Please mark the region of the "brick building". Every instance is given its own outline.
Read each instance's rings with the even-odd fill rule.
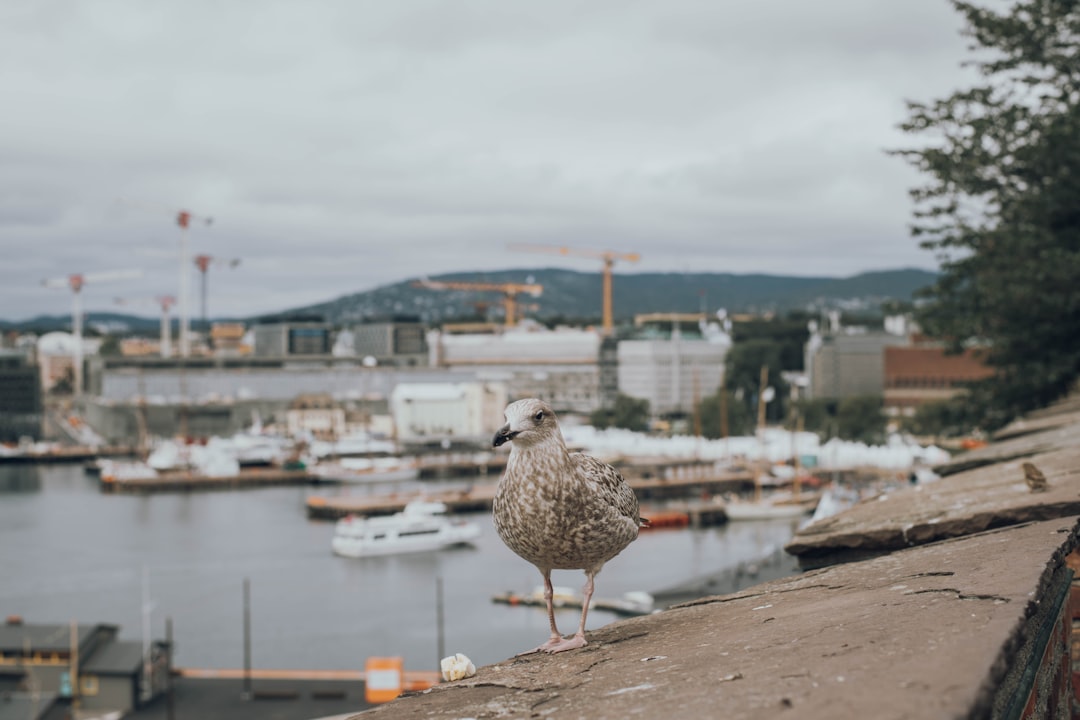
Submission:
[[[896,415],[911,415],[920,404],[948,399],[961,390],[968,383],[990,377],[994,372],[982,362],[978,350],[970,349],[955,355],[946,354],[944,347],[932,345],[901,346],[884,347],[884,373],[885,377],[884,404],[887,412]]]

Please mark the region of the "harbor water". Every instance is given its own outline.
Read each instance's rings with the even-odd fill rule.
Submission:
[[[444,654],[465,653],[479,665],[498,661],[541,643],[549,633],[544,610],[492,603],[496,593],[529,593],[542,582],[535,568],[503,547],[487,514],[473,516],[483,530],[475,546],[426,553],[353,559],[333,556],[330,547],[334,524],[306,519],[305,500],[310,496],[359,491],[354,487],[285,487],[138,496],[103,494],[79,465],[0,466],[0,616],[20,615],[29,623],[102,622],[121,625],[121,639],[139,640],[147,611],[153,637],[164,638],[165,617],[172,617],[178,667],[233,668],[243,667],[243,581],[250,578],[252,666],[256,668],[361,669],[369,655],[403,655],[407,670],[438,668],[437,578],[442,578]],[[794,520],[734,523],[714,528],[649,530],[610,563],[597,578],[596,597],[614,599],[629,591],[655,592],[773,554],[795,533]],[[555,571],[553,583],[580,591],[585,576],[579,571]],[[563,633],[575,631],[580,611],[566,608],[556,615]],[[597,610],[589,613],[589,630],[617,619],[612,613]]]

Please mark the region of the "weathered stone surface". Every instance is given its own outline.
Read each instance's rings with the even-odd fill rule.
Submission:
[[[1080,432],[1078,425],[1070,423],[1040,432],[1018,435],[957,456],[949,462],[937,466],[933,469],[943,477],[989,465],[1021,459],[1027,459],[1033,456],[1075,446]]]
[[[902,489],[867,500],[842,513],[811,525],[800,531],[785,548],[789,553],[798,556],[802,567],[813,567],[867,557],[911,546],[1021,523],[1080,514],[1080,439],[1076,426],[1070,426],[1072,443],[1064,447],[1025,458],[1036,465],[1047,476],[1048,488],[1046,492],[1033,493],[1026,484],[1020,460],[1008,461],[963,472],[932,483]]]
[[[1020,525],[907,549],[866,561],[816,570],[728,596],[706,598],[656,614],[614,623],[588,635],[588,647],[554,656],[532,655],[481,668],[475,677],[400,699],[363,714],[363,718],[624,718],[633,717],[704,718],[935,718],[989,715],[996,688],[1010,686],[1006,674],[1017,666],[1010,655],[1029,638],[1030,622],[1052,578],[1061,578],[1064,557],[1076,544],[1077,517]]]
[[[1005,440],[1043,432],[1063,427],[1069,425],[1080,425],[1080,407],[1066,412],[1061,411],[1050,414],[1045,414],[1020,418],[994,433],[993,438],[996,443]],[[1076,405],[1080,405],[1080,401],[1077,401]]]

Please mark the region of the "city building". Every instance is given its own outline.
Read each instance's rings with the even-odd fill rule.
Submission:
[[[41,387],[44,392],[48,392],[59,386],[69,386],[69,393],[74,379],[74,361],[78,340],[70,333],[58,331],[44,334],[37,340],[36,357],[41,376]],[[84,360],[97,353],[101,344],[99,339],[83,337],[82,342],[82,356]]]
[[[551,330],[531,321],[523,321],[517,326],[494,334],[482,333],[454,334],[436,330],[429,332],[428,343],[433,367],[472,373],[477,379],[506,383],[510,399],[534,397],[547,401],[558,412],[589,414],[602,406],[599,359],[602,336],[593,329],[559,328]]]
[[[171,436],[180,433],[196,437],[232,434],[250,425],[253,411],[267,423],[286,424],[286,414],[295,397],[307,394],[327,394],[345,409],[346,435],[359,423],[368,423],[385,433],[387,426],[380,423],[391,391],[400,382],[461,382],[475,380],[476,374],[463,369],[366,365],[358,357],[311,356],[300,359],[285,357],[260,358],[250,355],[239,357],[194,357],[183,361],[178,358],[99,356],[89,358],[85,407],[86,421],[109,442],[126,443],[136,437],[141,423],[151,435]]]
[[[695,332],[685,332],[680,324],[681,316],[671,316],[671,327],[649,326],[642,328],[637,336],[619,340],[616,351],[617,363],[618,392],[639,399],[648,400],[651,414],[655,417],[690,416],[701,399],[716,393],[723,381],[724,362],[731,345],[730,337],[715,325],[705,325],[703,319]]]
[[[254,325],[254,356],[259,357],[288,357],[330,355],[332,346],[330,326],[321,322],[299,321],[290,321]]]
[[[494,426],[500,422],[508,399],[507,389],[504,384],[495,382],[454,382],[450,383],[400,383],[394,389],[390,396],[391,412],[394,419],[397,441],[407,443],[458,440],[482,442],[489,441]]]
[[[811,399],[838,399],[861,396],[882,396],[885,385],[884,352],[886,348],[910,344],[907,337],[884,332],[853,328],[845,328],[821,333],[814,328],[805,349],[804,366],[807,378],[806,398]]]
[[[40,375],[37,366],[32,362],[28,351],[0,350],[0,442],[16,442],[23,437],[29,437],[35,440],[41,439],[43,424],[43,406]]]
[[[398,317],[386,321],[370,322],[351,326],[341,334],[351,334],[351,354],[365,358],[371,357],[380,365],[420,366],[429,364],[429,354],[425,328],[418,317]]]
[[[984,363],[977,349],[968,349],[958,354],[948,354],[941,345],[920,344],[909,347],[886,347],[884,351],[884,404],[886,412],[893,415],[912,415],[918,406],[925,403],[946,400],[961,391],[968,383],[992,376],[994,371]]]
[[[345,410],[327,393],[306,393],[297,396],[290,404],[286,414],[286,426],[289,436],[297,436],[310,433],[314,438],[328,440],[342,436],[345,431]]]
[[[53,702],[59,699],[71,704],[77,703],[80,711],[97,716],[109,712],[125,714],[156,697],[165,690],[171,661],[168,645],[160,640],[151,645],[148,656],[141,643],[117,640],[118,626],[105,624],[27,624],[17,617],[11,617],[0,628],[0,676],[9,680],[23,693],[40,693]],[[39,714],[47,709],[39,707]]]
[[[244,343],[244,339],[246,332],[245,326],[241,323],[235,323],[217,322],[212,325],[210,331],[210,340],[215,356],[238,356],[250,353],[253,349]]]

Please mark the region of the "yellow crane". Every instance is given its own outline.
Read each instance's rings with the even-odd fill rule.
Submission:
[[[510,244],[509,249],[531,252],[539,252],[552,253],[567,256],[575,256],[599,259],[603,262],[602,280],[603,284],[602,295],[602,327],[605,335],[611,335],[613,327],[612,273],[615,261],[638,262],[642,256],[635,252],[623,252],[580,249],[563,246],[559,246],[524,244]]]
[[[412,286],[436,290],[492,291],[502,293],[506,328],[516,325],[518,304],[517,298],[518,294],[528,294],[534,297],[538,297],[542,294],[543,286],[535,283],[500,283],[453,281],[443,281],[423,279],[412,282]]]

